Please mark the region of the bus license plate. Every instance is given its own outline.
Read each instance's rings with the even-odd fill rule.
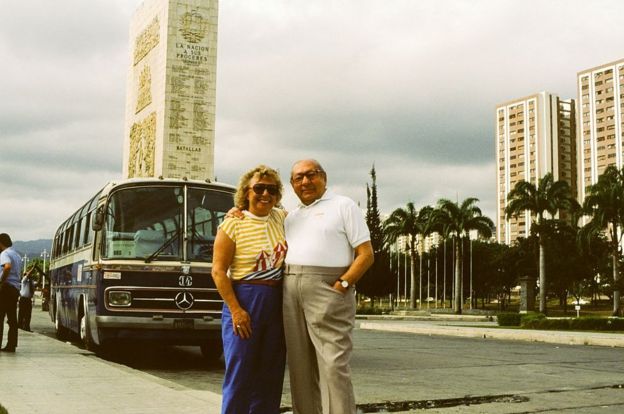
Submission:
[[[192,319],[174,319],[174,321],[173,325],[174,329],[193,329],[194,327],[194,320]]]

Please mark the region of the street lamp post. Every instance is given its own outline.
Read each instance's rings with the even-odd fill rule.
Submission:
[[[470,238],[470,308],[472,311],[473,307],[473,300],[474,302],[473,295],[474,294],[473,287],[473,263],[472,258],[473,260],[472,252],[473,254],[472,245],[472,238]]]
[[[43,274],[44,272],[42,279],[42,289],[45,288],[45,284],[46,276],[45,278],[46,266],[46,259],[50,256],[45,248],[41,254],[42,259],[43,257]]]
[[[430,307],[430,303],[429,301],[430,295],[430,256],[428,253],[427,264],[427,299],[426,297],[427,305],[427,309],[431,308]]]
[[[400,296],[401,298],[400,291],[400,258],[398,245],[398,241],[397,239],[396,245],[397,261],[397,265],[396,269],[397,273],[397,305],[397,309],[399,308],[400,304]]]
[[[446,263],[447,259],[446,248],[446,238],[444,238],[443,243],[443,299],[442,297],[443,308],[446,308]]]
[[[470,309],[472,310],[475,305],[476,307],[476,302],[474,298],[473,281],[473,240],[478,240],[478,233],[475,231],[471,231],[469,234],[469,245],[470,263],[469,261],[470,269],[469,268],[470,276]],[[474,301],[474,305],[473,304]]]
[[[438,269],[439,249],[439,244],[437,244],[435,250],[436,254],[435,269],[435,307],[437,310],[438,304]]]
[[[28,261],[28,257],[27,254],[24,254],[23,259],[22,257],[23,267],[22,271],[23,275],[25,275]]]
[[[408,299],[407,282],[407,249],[404,249],[404,300],[404,307],[407,308]]]

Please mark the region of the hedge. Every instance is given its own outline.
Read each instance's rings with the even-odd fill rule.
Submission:
[[[546,316],[542,314],[533,312],[527,314],[523,314],[511,312],[505,312],[497,314],[497,320],[499,326],[518,326],[527,327],[525,324],[530,323],[535,320],[540,320],[546,318]]]
[[[361,307],[357,309],[356,314],[363,315],[381,315],[388,310],[380,308],[374,307]]]
[[[537,313],[530,313],[524,314],[505,312],[496,315],[499,326],[518,326],[528,329],[557,330],[597,331],[624,331],[624,318],[612,318],[590,317],[548,319],[545,314]]]
[[[595,331],[624,331],[624,319],[620,318],[580,317],[582,318],[549,319],[544,318],[533,318],[527,320],[523,319],[521,325],[522,327],[530,329],[557,330]]]
[[[536,328],[542,321],[546,320],[546,315],[541,313],[535,312],[532,312],[522,315],[520,326],[526,328]]]
[[[496,315],[497,317],[497,321],[499,326],[520,326],[521,320],[521,314],[517,313],[513,313],[507,312],[505,313],[500,313]]]
[[[0,407],[0,414],[8,414],[8,412],[1,404]]]

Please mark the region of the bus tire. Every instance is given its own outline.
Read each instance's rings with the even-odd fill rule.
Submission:
[[[200,345],[201,352],[204,358],[207,362],[211,364],[215,364],[219,362],[223,353],[223,344],[221,338],[213,338],[213,339],[206,340],[204,344]]]
[[[62,324],[60,317],[60,312],[58,306],[54,309],[56,309],[55,314],[55,335],[57,339],[64,341],[68,339],[69,337],[69,330],[65,327]]]
[[[80,320],[80,338],[85,348],[86,349],[93,352],[97,352],[97,347],[95,343],[91,334],[89,321],[87,313],[86,305]]]

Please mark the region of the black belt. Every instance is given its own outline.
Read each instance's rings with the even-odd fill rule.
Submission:
[[[235,284],[243,284],[262,285],[274,287],[281,286],[282,284],[282,280],[257,280],[251,279],[249,280],[233,280],[232,283]]]

